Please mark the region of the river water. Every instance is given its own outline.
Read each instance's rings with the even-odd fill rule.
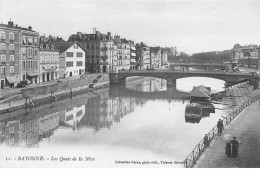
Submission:
[[[185,120],[184,113],[185,107],[189,102],[186,96],[193,86],[203,85],[208,86],[214,91],[223,91],[224,81],[208,78],[185,78],[177,80],[176,87],[167,87],[167,81],[155,78],[146,78],[143,79],[128,81],[126,86],[115,86],[94,91],[55,103],[52,108],[50,104],[38,107],[26,112],[23,110],[11,113],[0,115],[0,167],[183,167],[183,164],[177,164],[177,162],[182,162],[186,157],[209,130],[213,128],[221,117],[223,105],[219,104],[214,104],[215,110],[205,114],[200,120],[194,122]],[[43,156],[43,160],[39,161],[32,161],[32,158],[26,158],[26,156]]]

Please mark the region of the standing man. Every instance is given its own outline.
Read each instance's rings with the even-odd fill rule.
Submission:
[[[220,136],[222,132],[223,123],[220,118],[218,122],[217,121],[218,134]]]
[[[204,147],[209,147],[209,139],[207,135],[208,134],[205,134],[203,143],[204,145]]]
[[[239,144],[237,140],[236,141],[236,137],[233,137],[233,141],[232,139],[230,142],[232,146],[232,157],[237,157],[238,155],[238,150]]]

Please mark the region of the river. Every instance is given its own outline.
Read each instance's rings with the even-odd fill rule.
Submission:
[[[126,86],[114,86],[110,88],[94,91],[61,101],[56,102],[53,106],[49,105],[40,106],[29,111],[22,110],[11,113],[0,115],[0,167],[117,167],[183,167],[183,165],[176,162],[182,162],[185,158],[209,130],[215,126],[217,122],[221,117],[223,105],[219,104],[214,104],[216,109],[211,113],[207,113],[197,122],[185,120],[184,113],[185,107],[190,101],[184,97],[194,86],[203,85],[211,87],[213,91],[223,91],[224,81],[208,78],[185,78],[177,80],[176,87],[167,87],[167,81],[155,78],[146,78],[141,80],[129,81]],[[25,158],[25,156],[42,156],[44,160],[32,161],[32,158]]]

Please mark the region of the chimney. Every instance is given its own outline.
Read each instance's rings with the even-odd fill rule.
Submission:
[[[96,28],[93,28],[93,34],[96,34]]]
[[[110,36],[111,36],[111,32],[107,32],[107,35]]]
[[[83,32],[77,32],[77,35],[81,37],[82,33]]]
[[[30,30],[32,30],[32,27],[30,26],[27,28]]]
[[[8,20],[8,26],[13,27],[13,21],[11,21],[11,18],[9,22]]]

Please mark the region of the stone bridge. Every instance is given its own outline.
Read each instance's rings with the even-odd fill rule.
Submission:
[[[161,78],[167,80],[167,85],[176,85],[176,80],[180,78],[193,77],[206,77],[213,78],[225,81],[227,86],[231,85],[247,80],[255,80],[259,81],[259,77],[258,75],[254,75],[247,73],[226,72],[215,71],[187,71],[181,72],[183,71],[165,70],[134,70],[132,71],[125,71],[113,72],[109,73],[110,83],[111,84],[125,85],[126,83],[126,78],[134,76],[138,76],[151,77]]]

